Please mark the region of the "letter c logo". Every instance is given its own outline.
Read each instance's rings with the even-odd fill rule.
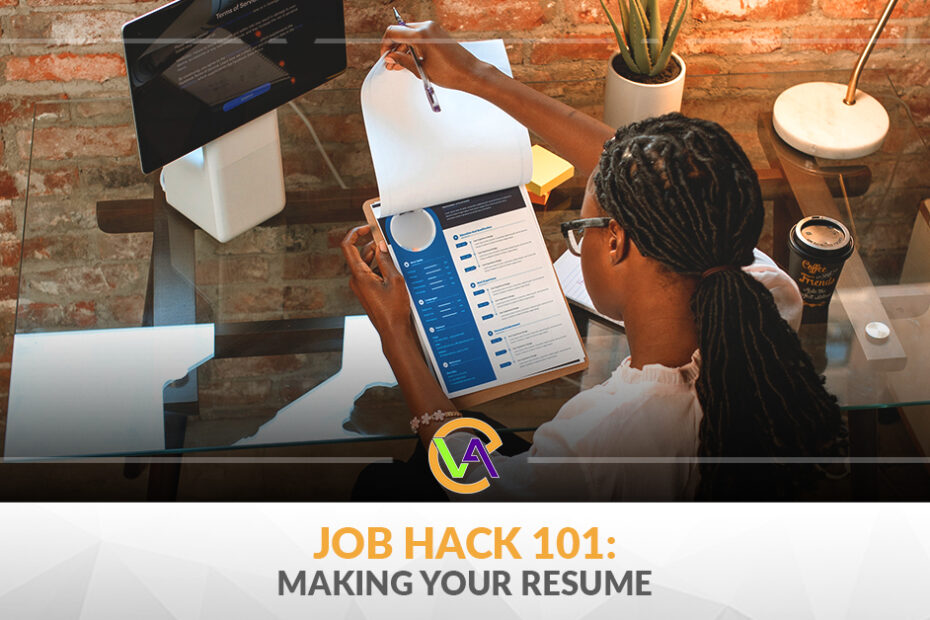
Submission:
[[[436,439],[442,440],[452,432],[462,429],[474,429],[479,431],[487,437],[489,441],[485,446],[487,454],[494,452],[502,445],[502,441],[493,427],[483,421],[472,418],[457,418],[443,425],[434,436],[429,448],[428,457],[430,468],[434,476],[440,484],[449,490],[459,494],[473,494],[484,490],[491,485],[487,477],[472,483],[463,483],[457,482],[448,476],[440,465]],[[447,451],[443,456],[449,466],[455,464],[450,462]],[[468,456],[463,464],[467,466]]]

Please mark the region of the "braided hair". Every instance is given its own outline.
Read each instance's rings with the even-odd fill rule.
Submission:
[[[793,496],[803,482],[811,480],[813,467],[779,464],[779,458],[820,456],[842,444],[844,426],[835,397],[829,394],[792,328],[781,317],[769,290],[739,267],[749,265],[763,225],[764,211],[758,179],[744,151],[722,127],[710,121],[693,119],[674,113],[621,127],[606,144],[594,179],[597,201],[624,229],[643,256],[656,260],[672,272],[700,278],[690,303],[696,324],[702,367],[695,387],[704,414],[699,429],[699,457],[715,457],[701,462],[698,497],[743,499]],[[772,457],[772,465],[721,465],[717,457]]]

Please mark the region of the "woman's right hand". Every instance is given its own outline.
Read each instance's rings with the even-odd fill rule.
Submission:
[[[408,70],[420,78],[410,53],[416,53],[430,81],[440,86],[470,92],[476,86],[481,73],[493,69],[491,65],[479,60],[453,39],[441,26],[431,21],[411,23],[406,26],[392,25],[386,31],[381,43],[381,55],[388,53],[384,63],[389,70]]]

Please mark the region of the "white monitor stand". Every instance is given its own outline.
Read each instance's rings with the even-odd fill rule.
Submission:
[[[285,205],[284,180],[276,110],[272,111],[223,136],[163,167],[161,175],[161,184],[169,204],[220,242],[225,242],[282,211]]]

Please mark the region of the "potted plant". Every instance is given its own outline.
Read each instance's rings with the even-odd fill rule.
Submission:
[[[604,118],[607,124],[618,127],[646,118],[680,110],[686,70],[684,60],[672,51],[677,36],[688,10],[690,0],[676,0],[667,22],[663,24],[659,8],[659,0],[618,0],[619,24],[607,7],[604,0],[599,0],[614,31],[619,49],[610,59],[607,70]]]

